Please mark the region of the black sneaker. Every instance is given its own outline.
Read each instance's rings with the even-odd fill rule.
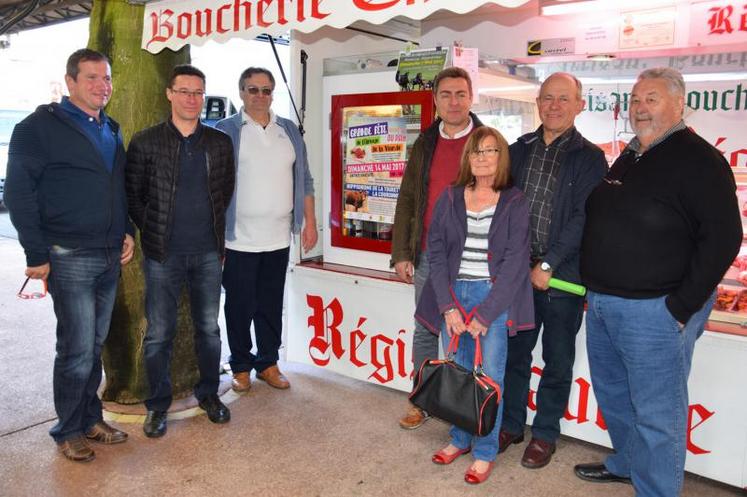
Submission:
[[[149,410],[143,425],[143,430],[146,436],[150,438],[157,438],[163,436],[167,429],[167,411],[157,411]]]
[[[206,411],[208,417],[211,422],[220,424],[228,422],[230,419],[230,410],[221,401],[217,394],[212,394],[207,396],[199,401],[199,407]]]

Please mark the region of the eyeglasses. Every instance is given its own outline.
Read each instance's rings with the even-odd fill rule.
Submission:
[[[497,156],[501,149],[493,148],[488,148],[486,149],[480,149],[470,152],[469,154],[473,159],[478,157],[483,158],[493,158]]]
[[[44,298],[47,294],[47,281],[43,279],[43,292],[24,293],[24,290],[29,282],[31,278],[28,276],[22,286],[18,292],[17,296],[22,299],[39,299]]]
[[[204,91],[200,90],[191,91],[186,89],[171,89],[172,92],[177,94],[184,98],[189,97],[194,97],[200,99],[204,97],[205,93]]]
[[[268,87],[258,88],[260,87],[251,86],[247,86],[249,87],[246,87],[244,91],[245,91],[251,95],[256,95],[260,93],[261,92],[263,96],[268,96],[272,95],[273,91],[273,89]]]

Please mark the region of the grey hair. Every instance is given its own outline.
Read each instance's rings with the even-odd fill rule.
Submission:
[[[540,88],[539,93],[541,93],[542,89],[546,82],[550,80],[554,76],[560,76],[569,78],[573,81],[575,85],[577,90],[576,94],[579,101],[583,100],[582,83],[577,77],[570,73],[564,72],[554,72],[544,80]]]
[[[665,82],[671,95],[684,97],[686,93],[685,83],[682,74],[677,70],[667,67],[649,68],[638,74],[637,81],[648,79],[663,79]]]

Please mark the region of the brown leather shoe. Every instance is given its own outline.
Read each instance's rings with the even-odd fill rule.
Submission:
[[[128,434],[109,425],[103,421],[99,421],[85,434],[86,438],[103,444],[115,444],[125,442],[128,438]]]
[[[278,369],[277,365],[274,365],[267,368],[260,373],[257,373],[257,378],[266,382],[272,387],[279,389],[286,389],[290,387],[290,384],[283,374]]]
[[[552,455],[555,451],[556,447],[554,443],[547,442],[533,437],[526,448],[521,461],[522,466],[531,469],[537,469],[546,466],[551,461]]]
[[[510,445],[522,443],[524,440],[524,433],[514,434],[504,430],[500,430],[499,435],[499,453],[503,453]]]
[[[77,437],[58,443],[58,447],[61,453],[68,459],[78,462],[87,462],[95,459],[95,454],[82,435]]]
[[[399,424],[401,428],[409,430],[415,429],[419,427],[425,423],[431,416],[426,412],[415,406],[411,406],[408,410],[405,416],[400,419]]]
[[[236,392],[248,392],[251,388],[251,381],[249,372],[241,372],[233,374],[232,385],[232,389]]]

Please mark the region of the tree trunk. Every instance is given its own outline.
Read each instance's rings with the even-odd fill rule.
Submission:
[[[140,48],[144,7],[129,4],[126,0],[95,0],[90,18],[89,47],[107,55],[111,61],[114,90],[106,112],[120,123],[126,144],[135,132],[158,123],[170,115],[170,105],[164,94],[173,65],[190,62],[189,45],[176,52],[166,49],[155,56]],[[103,356],[106,384],[102,398],[126,404],[139,403],[147,398],[149,390],[145,374],[143,343],[146,327],[144,307],[145,286],[142,268],[142,255],[138,236],[135,258],[123,269],[108,338],[104,347]],[[193,332],[188,301],[183,291],[178,313],[177,328],[171,365],[171,379],[175,398],[188,395],[199,377],[194,349]]]

